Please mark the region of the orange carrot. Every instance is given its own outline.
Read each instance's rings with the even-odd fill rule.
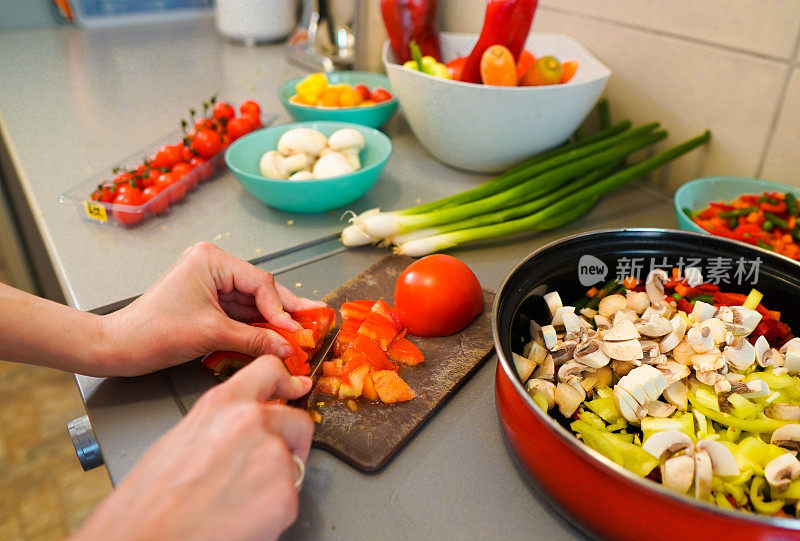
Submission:
[[[622,285],[627,289],[631,289],[635,288],[638,284],[638,280],[633,276],[627,276],[623,281]]]
[[[506,86],[516,86],[518,81],[516,71],[516,65],[512,54],[507,48],[501,45],[491,45],[483,54],[481,58],[480,71],[482,82],[487,85]]]
[[[575,74],[579,66],[578,60],[570,60],[562,64],[562,73],[560,83],[563,84],[569,82]]]
[[[586,292],[586,296],[591,298],[595,296],[597,294],[598,290],[596,287],[593,287]]]
[[[555,57],[549,56],[545,56],[537,59],[520,80],[519,86],[535,86],[557,84],[561,82],[562,72],[562,65]]]
[[[517,61],[517,81],[521,80],[530,67],[535,63],[536,59],[528,50],[523,50],[520,54],[519,58]]]

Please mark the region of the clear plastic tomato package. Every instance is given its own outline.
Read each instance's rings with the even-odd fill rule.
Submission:
[[[242,116],[236,117],[234,109],[224,102],[217,102],[213,99],[204,105],[204,115],[195,119],[195,111],[191,110],[191,124],[183,120],[181,127],[154,144],[135,153],[59,195],[59,203],[70,204],[82,218],[95,223],[131,227],[167,213],[174,204],[183,204],[187,196],[202,183],[214,177],[224,162],[223,156],[228,142],[246,133],[271,124],[277,116],[273,114],[263,122],[257,104],[249,100],[241,105]]]

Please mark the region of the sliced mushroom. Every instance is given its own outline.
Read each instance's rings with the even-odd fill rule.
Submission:
[[[528,354],[528,358],[537,366],[542,364],[544,360],[548,353],[546,349],[542,345],[534,341],[530,343],[530,350]]]
[[[792,347],[787,348],[784,354],[784,362],[783,366],[786,368],[787,372],[793,375],[800,374],[800,347],[790,346]]]
[[[594,368],[599,368],[608,364],[611,359],[602,349],[602,343],[596,339],[592,339],[580,345],[574,350],[573,355],[574,360],[584,365]]]
[[[714,390],[717,395],[723,394],[727,394],[731,393],[732,385],[730,381],[724,378],[717,381],[714,385]]]
[[[533,377],[537,379],[553,380],[555,376],[555,369],[554,362],[551,355],[548,353],[545,358],[543,362],[534,370]]]
[[[655,316],[650,318],[637,320],[635,323],[636,328],[641,335],[648,337],[657,338],[668,334],[672,329],[670,321],[666,318],[661,316]]]
[[[717,441],[704,439],[697,442],[696,449],[705,451],[709,456],[711,461],[713,473],[723,476],[736,476],[740,474],[739,466],[735,457],[729,448]]]
[[[615,388],[620,387],[629,393],[640,405],[645,406],[650,402],[658,399],[667,386],[666,381],[661,373],[653,367],[648,365],[643,365],[632,370],[626,375],[619,380]]]
[[[792,453],[786,453],[774,459],[767,464],[764,469],[764,474],[768,483],[774,490],[779,491],[786,490],[792,481],[800,475],[800,462]]]
[[[663,374],[668,386],[689,376],[691,372],[688,366],[682,364],[668,359],[667,361],[654,366]]]
[[[620,377],[622,377],[626,375],[638,365],[634,364],[638,361],[628,361],[612,360],[610,364],[613,373]]]
[[[699,300],[696,301],[693,309],[689,316],[689,318],[696,322],[702,322],[713,317],[717,312],[717,307]]]
[[[612,394],[616,409],[628,422],[634,423],[638,423],[640,419],[644,418],[647,413],[646,409],[641,405],[624,389],[615,384]]]
[[[695,468],[695,461],[692,455],[681,455],[668,459],[661,468],[662,483],[665,487],[685,495],[691,485],[693,480]]]
[[[552,350],[556,346],[557,342],[557,335],[554,325],[546,325],[541,328],[541,334],[543,338],[545,347],[549,350]]]
[[[691,357],[696,353],[686,339],[685,337],[671,351],[672,358],[678,363],[689,366],[691,365]]]
[[[627,303],[627,308],[634,310],[637,314],[641,314],[650,306],[650,302],[646,292],[627,291],[626,295]]]
[[[652,402],[647,405],[647,414],[652,417],[660,418],[664,418],[668,417],[676,410],[676,406],[665,403],[658,400]]]
[[[709,318],[698,325],[702,328],[708,328],[710,331],[712,340],[714,341],[714,344],[718,346],[724,342],[727,331],[726,324],[721,320],[717,318]]]
[[[601,316],[608,317],[619,311],[627,308],[627,299],[623,296],[619,294],[613,294],[607,296],[600,300],[598,307],[598,311]]]
[[[578,335],[581,331],[585,330],[584,325],[583,327],[582,319],[573,312],[563,312],[561,314],[562,322],[565,327],[565,331],[568,336],[573,335]]]
[[[694,376],[698,381],[707,385],[714,386],[718,382],[723,379],[725,379],[723,375],[716,371],[697,371],[696,369]]]
[[[665,317],[669,319],[675,312],[670,304],[663,300],[659,302],[653,304],[640,316],[644,319],[647,319],[651,317],[658,316]]]
[[[659,346],[657,342],[650,340],[640,340],[640,345],[642,349],[643,353],[642,362],[649,364],[655,364],[662,355],[660,352]],[[666,359],[665,355],[663,359]]]
[[[767,383],[760,379],[754,379],[749,381],[733,382],[732,383],[731,391],[747,398],[759,398],[769,396],[770,390]]]
[[[633,322],[627,319],[615,324],[603,337],[604,341],[626,341],[639,338],[639,334]]]
[[[591,320],[598,314],[597,310],[592,309],[587,307],[580,309],[579,313],[583,316],[589,320]]]
[[[753,332],[763,316],[758,311],[746,308],[742,306],[732,306],[731,309],[734,315],[734,323],[740,324],[745,330],[745,335],[748,335]]]
[[[594,374],[595,378],[596,378],[595,387],[596,388],[610,387],[613,379],[613,374],[611,369],[609,365],[606,365],[597,369]]]
[[[654,304],[664,300],[665,295],[664,286],[668,278],[667,272],[662,269],[653,269],[648,275],[645,282],[645,289],[651,304]]]
[[[620,323],[627,320],[627,321],[634,322],[639,318],[638,314],[634,310],[626,308],[615,313],[612,318],[612,326],[615,326]]]
[[[559,367],[557,375],[560,382],[566,382],[573,377],[581,377],[581,373],[588,368],[587,367],[573,360],[564,363]]]
[[[710,494],[713,471],[712,461],[708,453],[704,450],[699,450],[694,453],[695,469],[695,498],[703,500],[707,498]]]
[[[577,346],[577,341],[573,340],[569,340],[557,344],[550,352],[554,362],[555,366],[559,366],[573,358],[574,351]]]
[[[690,451],[693,447],[693,442],[689,436],[683,432],[673,429],[669,429],[656,432],[649,437],[643,443],[642,448],[656,458],[660,460],[670,457],[682,451]]]
[[[738,370],[745,370],[751,366],[756,360],[756,351],[753,345],[748,340],[741,340],[738,344],[726,346],[723,351],[723,357],[729,364]]]
[[[563,314],[574,314],[575,308],[572,306],[563,306],[558,308],[553,316],[551,323],[554,327],[555,326],[563,325]]]
[[[791,453],[798,453],[800,450],[800,424],[787,424],[775,430],[772,435],[770,442],[772,444],[780,447]]]
[[[579,391],[575,386],[560,381],[556,386],[554,397],[555,402],[558,406],[561,413],[567,418],[571,417],[585,398],[585,392]]]
[[[697,326],[691,326],[686,333],[686,339],[696,353],[702,353],[709,352],[716,348],[712,338],[710,329]]]
[[[512,352],[512,357],[516,371],[523,383],[527,381],[535,368],[536,365],[528,358]]]
[[[662,340],[659,345],[662,353],[666,353],[672,350],[676,346],[677,346],[684,337],[686,332],[686,324],[682,317],[676,316],[671,319],[670,322],[672,330]]]
[[[762,335],[757,338],[754,344],[754,348],[756,361],[762,368],[768,366],[763,362],[765,356],[770,349],[770,346],[766,338]]]
[[[563,306],[559,293],[555,290],[544,295],[543,298],[547,306],[551,316],[551,318],[555,316],[556,311]]]
[[[765,407],[764,414],[768,417],[774,419],[792,421],[800,421],[800,406],[782,403],[772,403]]]
[[[729,324],[734,322],[734,314],[732,309],[728,306],[721,306],[718,311],[716,317],[725,323]]]
[[[603,341],[603,352],[612,359],[626,361],[631,361],[638,360],[643,358],[643,354],[640,342],[636,339],[630,339],[632,340],[620,341]]]
[[[790,347],[800,348],[800,337],[795,337],[790,340],[783,345],[779,350],[781,354],[785,355]]]
[[[548,410],[552,408],[555,404],[555,395],[556,385],[549,381],[535,378],[529,380],[526,385],[526,390],[531,397],[538,395],[542,396],[546,401]]]
[[[686,411],[688,407],[688,389],[686,384],[682,381],[676,381],[667,387],[664,392],[663,395],[667,402],[675,406],[682,411]]]
[[[725,365],[725,360],[722,354],[719,350],[714,350],[706,353],[697,353],[691,357],[691,363],[695,370],[699,372],[704,372],[715,371],[721,368]]]

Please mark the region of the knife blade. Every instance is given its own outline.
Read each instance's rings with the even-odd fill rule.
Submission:
[[[334,344],[339,333],[339,328],[328,334],[319,350],[312,358],[309,362],[311,370],[308,376],[312,381],[312,386],[310,391],[301,397],[289,403],[291,406],[303,409],[307,409],[307,403],[319,375],[323,363],[331,352]]]

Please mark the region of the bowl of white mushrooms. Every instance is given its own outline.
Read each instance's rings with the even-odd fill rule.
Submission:
[[[318,213],[342,207],[364,195],[378,180],[392,151],[391,140],[380,131],[358,124],[328,121],[316,121],[287,124],[271,127],[248,134],[230,145],[225,154],[226,164],[243,187],[252,195],[269,206],[292,212],[305,213]]]

